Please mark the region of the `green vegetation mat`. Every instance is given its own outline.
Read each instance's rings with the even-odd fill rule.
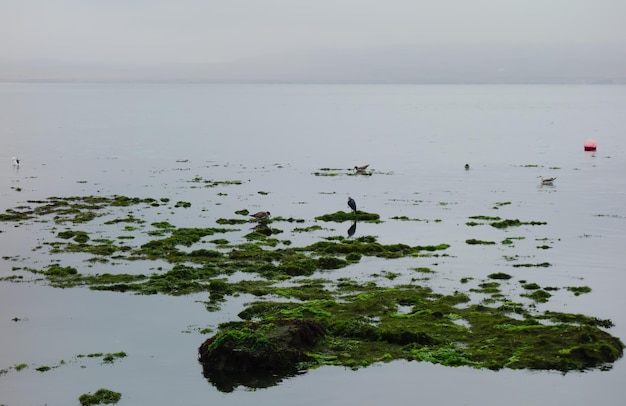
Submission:
[[[48,249],[51,255],[83,254],[84,267],[54,261],[42,268],[14,265],[15,275],[3,280],[16,282],[29,273],[57,288],[86,286],[91,289],[133,293],[180,295],[207,291],[206,309],[216,311],[228,298],[246,293],[254,298],[234,321],[222,324],[218,332],[199,346],[200,357],[206,377],[222,390],[231,390],[239,384],[251,386],[267,384],[304,369],[326,365],[339,365],[356,368],[399,359],[425,361],[450,366],[467,366],[497,370],[502,368],[565,371],[607,367],[623,355],[624,343],[604,330],[612,326],[611,321],[578,314],[536,311],[534,307],[502,295],[500,283],[513,283],[509,274],[498,272],[473,285],[471,277],[462,278],[453,294],[440,294],[421,283],[424,273],[434,272],[419,262],[420,258],[444,256],[449,244],[417,245],[379,243],[374,235],[355,238],[324,236],[305,246],[294,246],[281,226],[311,222],[308,226],[291,228],[291,235],[329,231],[313,222],[380,221],[378,213],[340,212],[317,216],[313,220],[272,218],[259,222],[249,218],[247,209],[234,212],[245,219],[217,219],[218,227],[179,227],[166,221],[148,223],[134,213],[143,209],[187,210],[191,205],[185,202],[170,203],[170,199],[80,196],[33,201],[0,214],[0,222],[23,226],[39,223],[51,224],[51,238],[32,250]],[[381,270],[379,274],[386,284],[350,278],[336,271],[350,267],[358,270],[364,257],[390,261],[401,258],[414,259],[407,271],[417,275],[408,282],[390,283],[398,274]],[[549,301],[551,288],[520,280],[520,298],[542,303]],[[115,273],[114,263],[148,261],[156,264],[151,273]],[[471,219],[485,221],[497,228],[546,223],[503,220],[498,217],[475,216]],[[574,296],[591,292],[590,287],[563,287]],[[550,267],[550,263],[516,264],[511,267]],[[467,239],[466,244],[497,245],[492,241]],[[108,270],[104,273],[83,272],[95,265]],[[479,303],[471,298],[476,294],[488,296]],[[250,278],[228,279],[237,272]],[[513,246],[511,237],[502,245]],[[202,179],[193,180],[210,188]],[[4,260],[21,261],[9,256]]]

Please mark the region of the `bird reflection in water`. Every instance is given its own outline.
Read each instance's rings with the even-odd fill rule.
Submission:
[[[352,225],[351,225],[347,231],[348,236],[351,237],[355,234],[357,225],[357,221],[355,219]]]
[[[270,227],[265,224],[259,224],[254,227],[253,228],[254,231],[258,232],[267,236],[269,236],[273,233]]]

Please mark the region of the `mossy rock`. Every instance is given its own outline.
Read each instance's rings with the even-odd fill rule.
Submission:
[[[512,278],[512,276],[506,273],[500,272],[496,272],[498,273],[493,273],[488,275],[489,279],[507,280]]]
[[[239,373],[237,384],[246,385],[245,379],[252,380],[258,371],[245,378],[250,371],[248,361],[240,362],[241,352],[247,357],[275,349],[274,334],[282,329],[283,323],[290,325],[299,320],[306,325],[315,322],[315,331],[325,331],[306,343],[305,356],[288,355],[282,359],[281,369],[290,371],[322,365],[338,365],[354,368],[370,365],[375,362],[399,359],[426,361],[449,366],[467,366],[497,370],[505,368],[516,369],[571,371],[605,367],[623,356],[624,344],[598,327],[610,327],[610,321],[558,313],[546,313],[540,317],[521,311],[514,317],[507,316],[511,309],[481,305],[458,306],[471,301],[467,295],[460,293],[442,296],[425,287],[408,285],[392,288],[353,285],[351,291],[337,299],[310,300],[305,302],[256,302],[238,315],[247,320],[262,319],[262,322],[233,322],[221,327],[223,331],[202,345],[201,354],[217,346],[216,341],[226,340],[228,351],[223,351],[217,360],[213,360],[218,368]],[[398,313],[399,306],[410,307],[408,312]],[[464,320],[467,325],[456,324],[456,320]]]
[[[355,221],[376,222],[380,222],[380,216],[375,213],[369,213],[362,211],[358,210],[355,212],[350,212],[338,211],[334,213],[329,214],[325,214],[320,216],[315,217],[316,220],[331,222],[336,222]]]
[[[101,388],[97,390],[94,394],[84,394],[79,397],[79,401],[81,405],[86,406],[101,404],[114,404],[118,402],[121,398],[121,394],[110,390]]]
[[[204,376],[221,390],[229,392],[239,385],[255,387],[261,382],[275,383],[277,378],[297,373],[299,364],[314,361],[308,353],[324,335],[324,330],[318,322],[307,320],[278,320],[273,322],[253,322],[233,323],[226,329],[205,341],[199,348],[199,360],[202,364]]]

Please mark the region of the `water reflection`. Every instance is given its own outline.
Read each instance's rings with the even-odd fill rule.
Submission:
[[[351,237],[355,234],[357,225],[357,221],[355,219],[352,225],[351,225],[347,231],[348,236]]]
[[[555,185],[552,183],[541,183],[536,187],[541,190],[544,189],[547,191],[549,191],[553,189],[555,189]]]
[[[215,388],[221,392],[229,393],[234,391],[237,387],[242,386],[251,389],[263,389],[278,385],[285,379],[306,373],[306,371],[291,372],[287,372],[279,374],[268,372],[247,372],[243,373],[229,372],[218,372],[212,371],[203,366],[203,375]]]
[[[252,229],[255,231],[265,235],[268,236],[272,235],[273,232],[272,231],[270,227],[266,224],[258,224]]]

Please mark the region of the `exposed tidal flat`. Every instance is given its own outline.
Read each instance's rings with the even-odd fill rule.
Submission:
[[[169,144],[176,155],[135,138],[145,151],[109,146],[116,154],[72,153],[70,163],[51,146],[53,159],[34,149],[19,169],[3,174],[2,209],[2,316],[3,346],[0,382],[5,404],[77,402],[80,395],[103,388],[122,394],[118,404],[180,402],[199,404],[214,398],[226,404],[261,403],[337,403],[351,399],[414,400],[416,381],[422,397],[434,404],[459,403],[564,404],[583,399],[613,401],[623,394],[618,382],[624,371],[621,350],[625,327],[622,311],[624,186],[617,174],[624,166],[617,141],[608,153],[584,154],[578,138],[558,132],[551,140],[533,139],[555,147],[554,157],[524,141],[513,162],[503,163],[492,147],[455,153],[454,165],[418,151],[420,142],[428,142],[431,152],[447,150],[452,142],[464,143],[451,133],[441,138],[392,138],[379,148],[380,157],[366,176],[349,170],[364,161],[362,143],[377,147],[379,141],[346,139],[327,151],[319,146],[278,157],[289,137],[252,155],[244,145],[232,160],[220,160],[229,142],[198,152],[177,152],[178,142]],[[240,339],[238,349],[260,353],[267,341],[278,341],[296,320],[305,320],[311,333],[302,354],[295,353],[296,369],[276,370],[270,380],[250,374],[211,373],[198,362],[198,349],[207,340]],[[540,127],[548,113],[522,109],[533,126]],[[537,175],[559,175],[554,186],[540,186]],[[260,210],[272,211],[270,219],[258,221],[249,216]],[[357,201],[358,213],[352,213],[345,203],[350,195]],[[70,152],[74,141],[59,136],[57,142]],[[533,392],[510,400],[510,392],[529,389]],[[419,160],[402,152],[411,144]],[[104,356],[122,353],[126,355],[105,363]],[[395,154],[388,155],[389,143],[399,146]],[[36,385],[43,390],[34,395],[26,388]],[[336,125],[349,128],[341,114]],[[567,158],[558,147],[571,150]],[[188,142],[206,142],[190,136]]]

